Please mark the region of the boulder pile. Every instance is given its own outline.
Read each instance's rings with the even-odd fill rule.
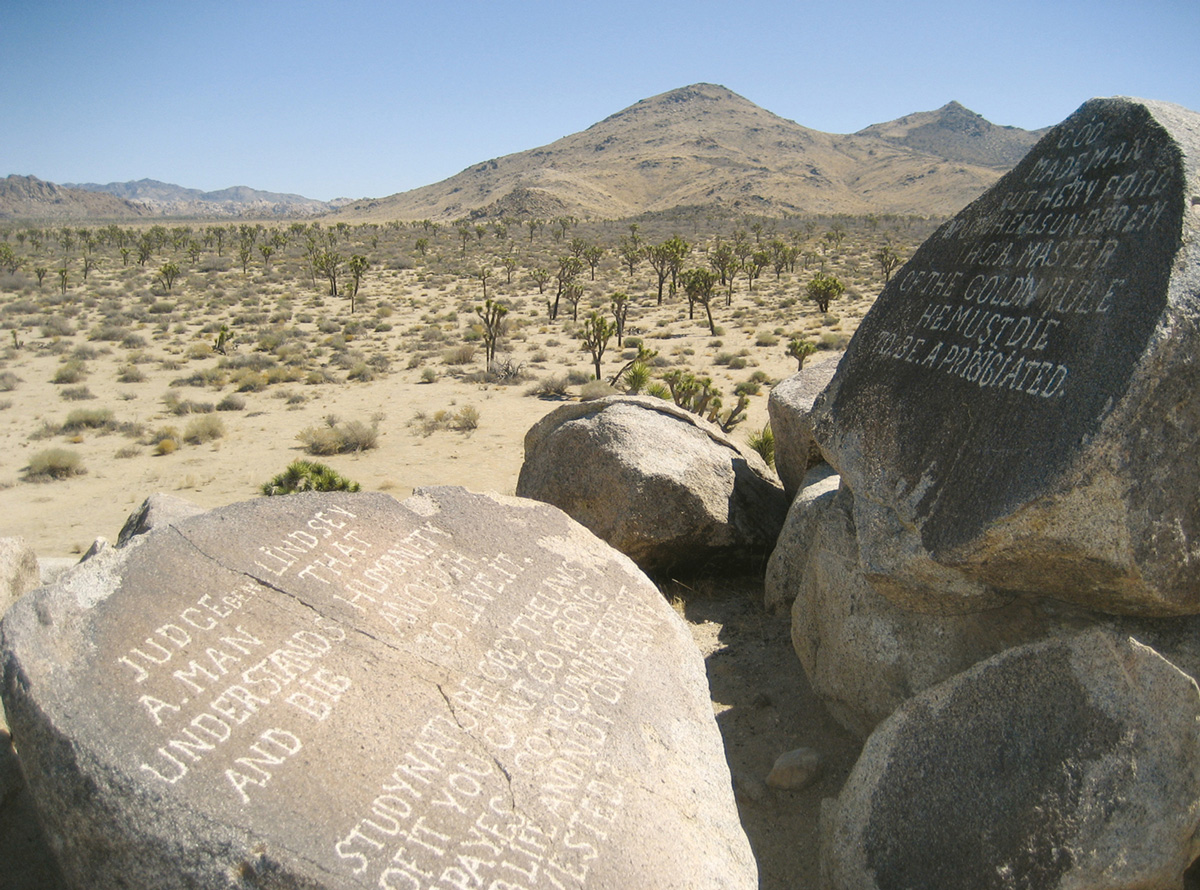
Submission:
[[[767,572],[767,604],[792,603],[792,641],[814,686],[843,725],[869,741],[849,782],[823,813],[823,872],[829,887],[1181,887],[1183,872],[1200,853],[1199,758],[1200,510],[1200,220],[1200,114],[1140,99],[1092,100],[1048,134],[1010,174],[930,238],[894,278],[861,324],[829,385],[791,426],[809,431],[841,487],[815,473],[803,483]]]

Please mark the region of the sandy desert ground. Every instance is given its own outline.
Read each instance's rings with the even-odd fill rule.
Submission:
[[[62,293],[52,269],[39,289],[26,268],[0,294],[0,316],[9,330],[0,365],[0,535],[20,535],[43,557],[76,557],[100,535],[114,542],[125,518],[147,495],[160,490],[211,507],[259,496],[258,488],[298,457],[320,460],[364,487],[403,498],[418,486],[448,484],[513,493],[528,428],[566,399],[586,397],[594,368],[566,303],[553,322],[535,285],[518,268],[510,285],[498,263],[487,294],[508,306],[508,333],[499,342],[498,360],[520,370],[520,380],[503,382],[487,377],[476,309],[482,301],[482,282],[470,274],[472,258],[457,257],[448,232],[442,265],[381,262],[366,275],[355,306],[312,283],[281,255],[269,268],[261,261],[244,273],[231,261],[186,264],[169,293],[153,280],[157,259],[140,268],[112,255],[109,262]],[[759,860],[763,889],[814,885],[817,878],[817,818],[821,798],[835,794],[857,757],[858,744],[830,719],[813,696],[791,647],[787,620],[764,612],[760,577],[662,579],[663,592],[688,621],[707,662],[714,707],[725,742],[742,818]],[[593,309],[608,314],[611,294],[620,288],[632,297],[624,347],[612,343],[601,361],[607,379],[637,355],[634,337],[658,356],[651,363],[655,379],[673,369],[710,377],[730,407],[739,384],[750,396],[745,418],[731,436],[743,442],[766,425],[769,386],[795,372],[798,363],[785,352],[791,338],[805,338],[821,348],[809,361],[830,357],[847,342],[884,282],[870,261],[871,238],[865,235],[825,259],[849,288],[825,313],[803,298],[803,287],[817,269],[762,274],[751,291],[740,277],[727,307],[723,287],[712,301],[717,333],[710,331],[701,306],[691,319],[682,293],[659,304],[645,263],[631,279],[610,254],[594,281],[583,271],[579,321]],[[763,784],[776,756],[798,747],[813,747],[825,757],[824,774],[804,792],[778,791]],[[346,454],[308,455],[300,437],[352,424],[376,446]],[[47,449],[63,449],[81,464],[82,474],[34,481],[29,470]],[[33,861],[20,886],[40,886],[46,876]],[[213,350],[223,324],[234,337],[224,356]]]

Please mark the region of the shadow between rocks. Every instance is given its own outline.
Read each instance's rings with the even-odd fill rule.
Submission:
[[[740,819],[758,862],[760,890],[819,886],[819,817],[821,800],[837,795],[859,755],[862,745],[831,718],[813,693],[790,642],[790,617],[769,615],[763,605],[762,575],[662,583],[664,594],[685,615],[705,656],[710,692],[733,780]],[[765,781],[779,755],[804,746],[820,753],[824,767],[815,781],[804,789],[793,791],[770,788]]]
[[[6,730],[0,727],[0,890],[66,890],[66,885],[51,854],[46,838],[36,818],[28,790],[18,765],[10,736]]]

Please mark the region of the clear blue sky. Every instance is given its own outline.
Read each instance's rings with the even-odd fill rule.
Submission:
[[[0,0],[0,174],[31,174],[54,182],[104,182],[151,178],[208,190],[241,185],[317,198],[383,196],[446,178],[473,163],[544,144],[584,128],[640,99],[695,82],[720,83],[776,114],[823,131],[843,133],[957,100],[995,123],[1032,129],[1057,123],[1092,96],[1124,94],[1171,101],[1200,111],[1200,0],[821,0],[817,2],[698,0],[694,2],[531,0],[294,0]]]

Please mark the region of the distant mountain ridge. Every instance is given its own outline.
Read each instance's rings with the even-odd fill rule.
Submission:
[[[1033,131],[995,125],[954,101],[935,111],[910,114],[890,122],[872,125],[859,131],[854,135],[879,138],[948,160],[1008,170],[1017,164],[1049,128]]]
[[[116,182],[106,184],[86,183],[65,183],[64,187],[111,195],[145,205],[158,214],[170,216],[230,217],[313,216],[327,213],[348,201],[324,202],[294,194],[269,192],[242,186],[237,186],[215,191],[203,191],[150,179],[136,181]]]
[[[12,174],[0,180],[0,219],[56,221],[94,219],[136,219],[154,215],[149,207],[113,195],[94,193],[62,186],[27,175]]]
[[[580,131],[549,144],[475,164],[443,181],[382,198],[323,202],[292,194],[266,192],[242,186],[208,192],[148,179],[120,183],[59,185],[14,175],[0,181],[0,219],[289,218],[325,215],[352,221],[477,218],[502,215],[622,218],[684,206],[719,206],[729,210],[769,215],[789,213],[951,215],[981,194],[1021,159],[1044,132],[997,126],[954,101],[934,111],[914,113],[846,135],[825,133],[777,116],[722,86],[700,83],[644,99]]]
[[[824,134],[773,114],[722,86],[700,83],[644,99],[580,132],[546,145],[474,165],[443,181],[392,196],[349,204],[336,215],[352,219],[450,219],[467,216],[491,216],[521,210],[616,218],[681,206],[714,204],[755,213],[890,213],[944,215],[956,212],[988,188],[1037,142],[1038,134],[1011,127],[997,127],[954,101],[934,112],[917,113],[849,135]]]

